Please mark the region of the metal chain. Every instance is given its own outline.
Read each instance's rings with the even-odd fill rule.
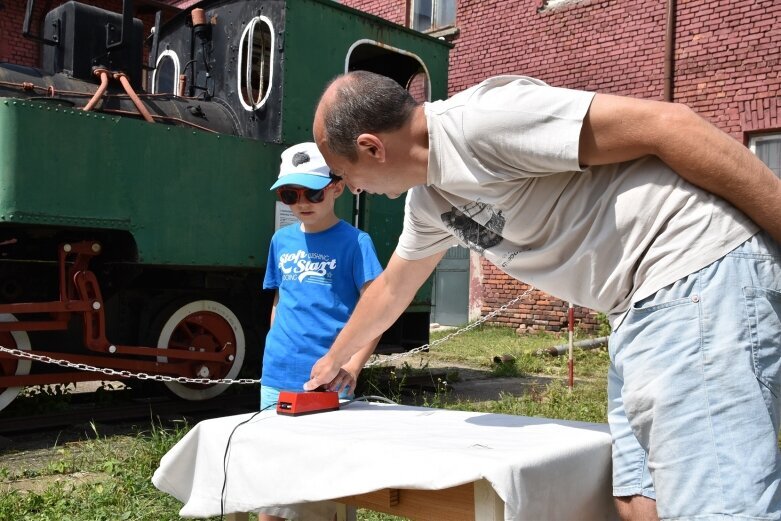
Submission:
[[[396,354],[382,359],[377,358],[366,363],[364,367],[370,367],[376,365],[384,364],[400,358],[410,356],[430,349],[449,340],[454,337],[479,326],[488,320],[501,313],[528,295],[534,290],[534,286],[529,286],[529,288],[520,295],[511,300],[497,309],[476,321],[443,337],[433,342],[418,347],[405,352]]]
[[[165,375],[158,375],[143,373],[135,373],[125,370],[117,370],[97,367],[86,364],[51,358],[51,357],[17,349],[10,349],[0,345],[0,352],[20,358],[82,371],[100,373],[108,376],[165,382],[174,382],[184,384],[200,384],[205,385],[224,384],[228,385],[235,384],[260,384],[261,379],[226,379],[219,379],[176,377]],[[396,354],[382,359],[377,358],[367,363],[365,367],[383,364],[424,351],[443,343],[458,335],[475,328],[497,315],[503,312],[511,306],[531,293],[534,288],[530,287],[525,292],[511,300],[499,308],[476,321],[433,342],[415,348],[405,352]]]
[[[152,375],[145,373],[135,373],[125,370],[116,370],[109,368],[101,368],[93,366],[87,364],[75,363],[65,360],[61,360],[17,349],[10,349],[0,345],[0,352],[6,353],[21,358],[68,368],[76,369],[82,371],[102,373],[109,376],[166,382],[205,384],[256,384],[261,381],[258,379],[219,379],[174,377],[166,375]]]

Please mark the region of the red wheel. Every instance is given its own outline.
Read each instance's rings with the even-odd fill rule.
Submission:
[[[208,362],[189,362],[186,374],[178,375],[190,378],[231,379],[237,376],[241,368],[245,354],[245,337],[240,321],[230,309],[218,302],[207,300],[198,300],[183,305],[174,311],[163,325],[157,343],[157,347],[167,349],[180,349],[205,352],[224,352],[230,361],[226,363]],[[176,382],[164,383],[175,395],[188,400],[202,400],[211,398],[223,392],[228,386],[224,384],[184,384]],[[167,363],[167,357],[158,357],[158,361]]]
[[[0,332],[0,345],[9,349],[18,349],[28,351],[30,350],[30,345],[29,338],[26,332],[22,331],[14,331],[12,332]],[[29,374],[31,363],[29,360],[17,359],[10,359],[2,358],[0,361],[0,375],[5,376],[17,375],[18,376]],[[13,401],[22,389],[22,387],[9,387],[5,388],[0,388],[0,411],[7,406]],[[0,314],[0,322],[9,322],[18,320],[11,314]]]

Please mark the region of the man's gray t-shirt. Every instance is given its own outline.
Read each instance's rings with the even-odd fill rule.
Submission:
[[[412,188],[407,195],[404,228],[395,253],[412,261],[441,251],[458,242],[481,254],[509,275],[565,300],[607,313],[614,325],[633,303],[726,255],[758,230],[755,224],[724,200],[685,181],[655,156],[612,165],[581,168],[578,158],[580,132],[594,93],[550,87],[530,77],[506,76],[491,78],[451,98],[425,105],[429,136],[428,184]]]

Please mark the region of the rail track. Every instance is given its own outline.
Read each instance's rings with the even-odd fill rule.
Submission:
[[[258,410],[259,402],[258,391],[254,390],[236,394],[229,394],[202,401],[188,401],[173,397],[157,396],[138,398],[124,398],[104,404],[98,404],[94,393],[82,393],[77,402],[68,404],[68,409],[51,412],[45,411],[31,415],[15,416],[0,415],[0,435],[29,433],[57,429],[94,422],[98,423],[121,422],[153,418],[173,419],[179,417],[196,420],[242,413]]]

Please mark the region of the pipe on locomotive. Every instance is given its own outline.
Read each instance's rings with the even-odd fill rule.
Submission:
[[[133,92],[133,96],[129,95],[120,76],[116,77],[120,85],[112,89],[112,71],[105,70],[108,77],[106,88],[102,88],[103,80],[99,69],[95,69],[99,84],[73,78],[63,73],[48,74],[39,69],[0,62],[0,97],[59,103],[83,110],[89,107],[89,111],[137,118],[141,117],[147,121],[156,120],[200,130],[237,136],[241,136],[236,117],[227,103],[179,96],[169,93],[150,94]],[[144,105],[141,100],[155,101]],[[141,112],[140,105],[147,113]]]
[[[119,80],[125,91],[132,101],[142,116],[147,122],[154,123],[154,121],[151,115],[137,95],[130,84],[126,74],[119,72],[113,74],[114,78]]]
[[[97,103],[103,95],[106,90],[108,86],[109,78],[109,71],[105,69],[101,68],[96,68],[92,73],[100,77],[100,84],[98,88],[83,110],[87,112],[91,110]]]

